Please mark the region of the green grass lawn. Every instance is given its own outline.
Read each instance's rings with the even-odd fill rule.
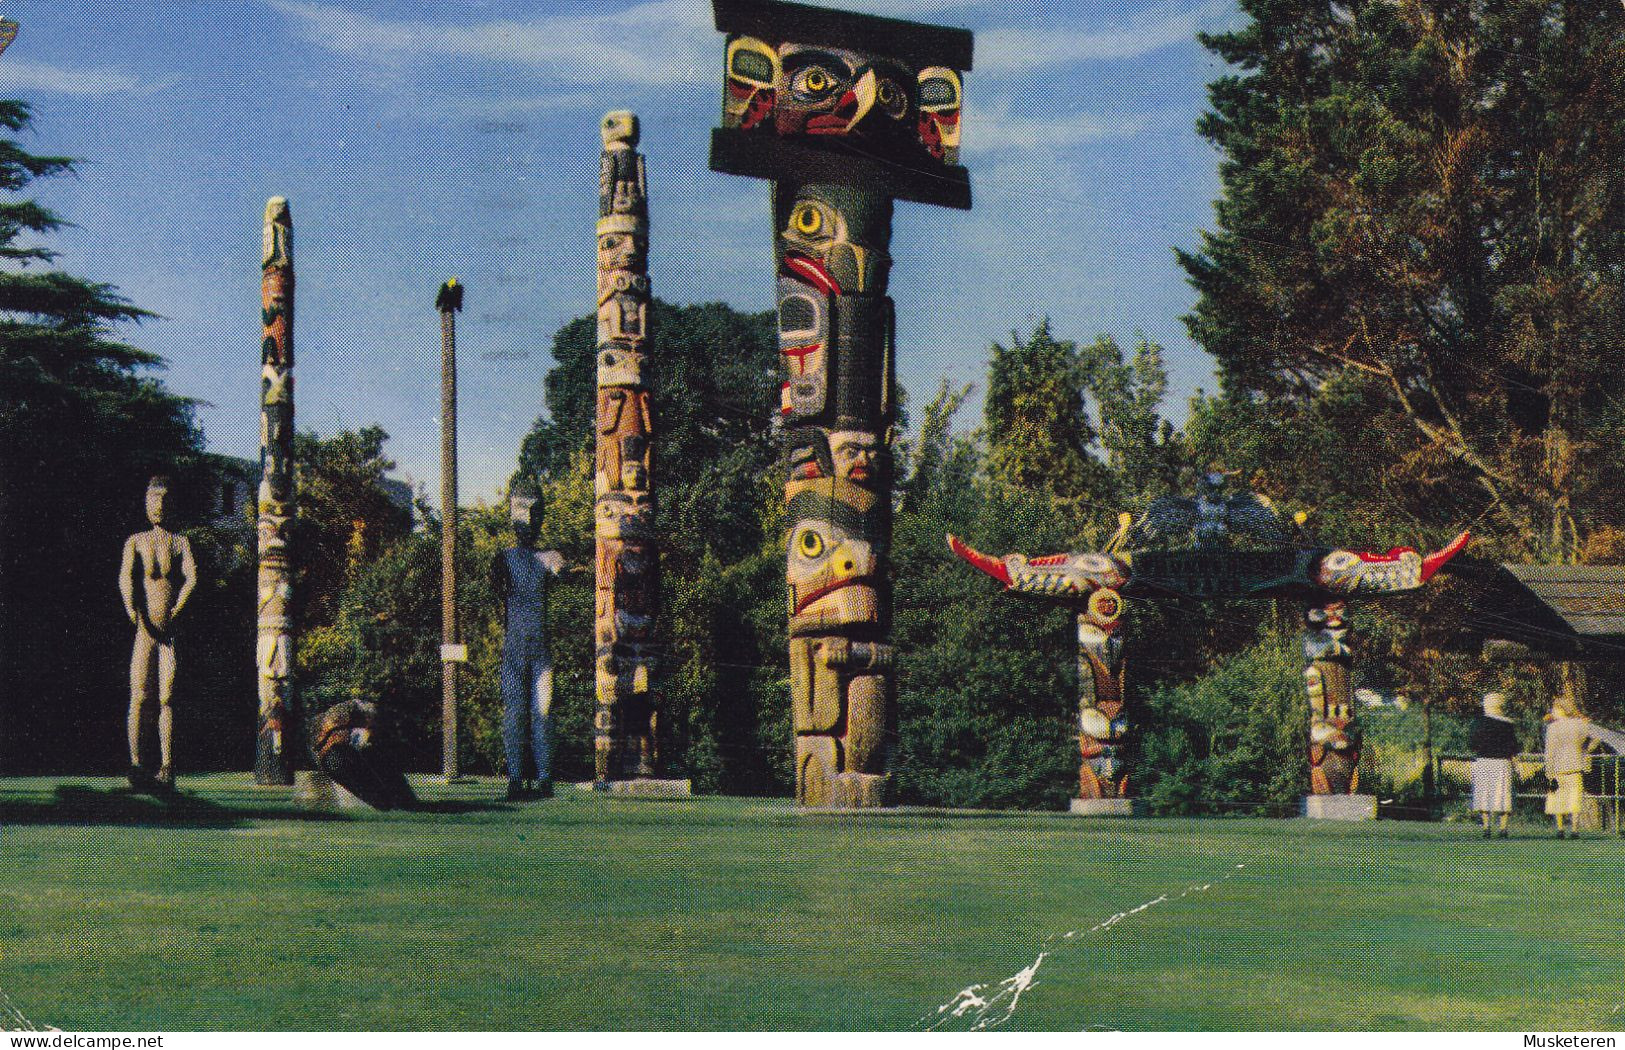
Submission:
[[[679,801],[621,800],[563,788],[554,801],[498,805],[496,783],[419,787],[438,811],[315,818],[291,806],[285,789],[256,789],[240,774],[181,779],[185,796],[163,805],[123,793],[111,779],[0,780],[0,991],[36,1025],[73,1029],[910,1029],[935,1022],[937,1008],[974,983],[996,987],[1049,952],[1005,1027],[1012,1029],[1588,1029],[1625,1027],[1625,840],[1610,836],[1560,842],[1529,826],[1509,841],[1482,841],[1462,824],[1331,824],[1253,819],[1099,821],[1054,814],[798,816],[784,800],[701,798]],[[1090,933],[1101,921],[1166,895],[1166,899]]]

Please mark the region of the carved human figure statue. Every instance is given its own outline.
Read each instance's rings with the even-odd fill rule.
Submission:
[[[119,585],[127,615],[136,628],[130,675],[131,696],[127,724],[131,762],[130,779],[132,786],[140,786],[148,779],[139,748],[143,721],[156,685],[160,763],[156,781],[165,785],[173,785],[173,718],[172,697],[177,662],[172,628],[196,586],[197,574],[189,540],[168,530],[170,487],[166,477],[152,477],[146,492],[146,515],[153,528],[129,537],[123,548]]]
[[[490,568],[491,585],[504,602],[505,629],[501,681],[504,702],[503,733],[509,780],[508,799],[551,796],[552,714],[553,670],[547,635],[547,579],[566,568],[561,552],[534,550],[543,508],[541,500],[512,502],[518,533],[518,545],[496,554]],[[535,762],[536,786],[526,787],[524,774],[527,755]]]

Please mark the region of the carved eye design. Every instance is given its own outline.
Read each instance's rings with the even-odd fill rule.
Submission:
[[[773,69],[768,59],[762,55],[753,51],[741,50],[734,55],[731,71],[736,77],[751,83],[772,83]]]
[[[881,108],[894,119],[902,119],[907,115],[908,100],[906,94],[897,83],[889,79],[885,79],[880,82],[877,89],[877,100]]]
[[[795,211],[792,217],[792,225],[797,232],[805,236],[812,236],[817,234],[822,230],[824,223],[822,214],[817,207],[809,205],[804,205]]]
[[[1089,611],[1094,617],[1103,622],[1114,622],[1121,614],[1121,599],[1115,590],[1108,588],[1102,588],[1091,595],[1089,601]]]
[[[815,530],[808,528],[801,531],[796,540],[797,551],[802,556],[810,559],[820,557],[825,551],[825,542],[822,536]]]
[[[807,102],[819,102],[831,96],[840,85],[841,81],[827,69],[818,65],[812,65],[796,73],[791,82],[791,91],[798,97]]]
[[[953,104],[954,100],[950,86],[942,80],[932,80],[921,85],[921,101],[922,107],[947,106]]]

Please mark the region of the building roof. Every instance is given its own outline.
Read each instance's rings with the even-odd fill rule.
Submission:
[[[1470,580],[1474,593],[1463,621],[1469,635],[1464,641],[1476,642],[1492,655],[1497,648],[1516,656],[1538,655],[1561,659],[1625,660],[1625,566],[1560,566],[1470,562],[1456,567],[1453,575]]]
[[[1532,596],[1551,608],[1576,634],[1589,637],[1607,636],[1625,638],[1625,566],[1541,566],[1502,564],[1503,568],[1530,592]]]

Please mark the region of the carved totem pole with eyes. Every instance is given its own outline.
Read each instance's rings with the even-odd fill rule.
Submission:
[[[804,807],[878,807],[888,803],[887,748],[894,726],[888,553],[891,531],[891,429],[895,419],[894,312],[887,290],[892,209],[895,198],[965,209],[971,205],[968,175],[958,164],[961,73],[971,66],[972,37],[965,31],[764,0],[713,0],[717,28],[728,34],[722,128],[713,132],[711,166],[717,171],[771,179],[783,386],[779,408],[784,436],[788,522],[787,587],[797,799]]]
[[[1076,615],[1079,698],[1076,728],[1081,758],[1077,799],[1084,804],[1130,797],[1130,774],[1125,757],[1130,726],[1126,700],[1120,628],[1124,611],[1123,589],[1131,579],[1130,561],[1112,554],[1089,552],[1030,557],[1016,553],[998,559],[972,549],[954,536],[947,537],[952,552],[1005,585],[1008,590],[1068,607]],[[1088,805],[1074,805],[1074,810],[1088,810]]]
[[[1352,655],[1347,639],[1349,631],[1346,604],[1340,600],[1307,603],[1303,608],[1305,628],[1302,640],[1306,666],[1304,673],[1309,703],[1309,763],[1312,794],[1350,794],[1358,790],[1358,765],[1362,735],[1355,721],[1352,679]]]
[[[296,488],[293,459],[294,404],[293,345],[294,278],[290,208],[283,197],[273,197],[266,205],[263,224],[262,277],[261,447],[262,476],[258,492],[257,664],[259,708],[255,768],[256,784],[289,784],[293,782],[292,756],[296,729],[294,683],[296,641],[290,537],[296,513]]]
[[[653,776],[656,758],[655,618],[658,602],[658,552],[653,532],[652,423],[647,355],[651,293],[647,274],[648,220],[645,165],[636,148],[640,134],[636,115],[625,111],[607,113],[601,125],[600,216],[597,226],[598,276],[596,455],[595,462],[596,603],[595,608],[595,779],[601,782]]]

